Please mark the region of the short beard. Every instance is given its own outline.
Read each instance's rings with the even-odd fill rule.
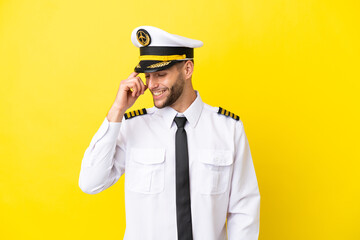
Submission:
[[[180,74],[175,83],[169,90],[170,94],[168,98],[167,98],[162,106],[155,106],[158,108],[162,108],[173,105],[178,99],[182,94],[184,88],[185,82],[185,80],[182,74]],[[155,105],[155,102],[154,103]]]

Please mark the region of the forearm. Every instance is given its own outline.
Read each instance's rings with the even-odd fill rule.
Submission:
[[[260,221],[260,196],[259,191],[254,189],[254,191],[232,205],[232,211],[228,213],[227,218],[228,240],[258,240],[259,235]]]
[[[242,123],[237,126],[237,149],[235,157],[229,200],[228,213],[227,217],[228,237],[229,240],[257,240],[259,235],[260,215],[260,194],[258,186],[258,183],[247,137],[244,131]]]
[[[123,151],[119,145],[117,145],[117,140],[120,130],[121,123],[109,122],[106,118],[94,136],[89,146],[86,150],[82,161],[79,180],[79,187],[86,193],[91,194],[95,194],[100,192],[114,184],[124,172],[124,168],[122,162],[124,162],[124,157],[122,153]]]

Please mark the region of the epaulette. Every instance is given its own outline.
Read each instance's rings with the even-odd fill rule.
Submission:
[[[236,120],[237,122],[240,118],[240,117],[220,107],[219,106],[218,114],[222,114],[223,115],[228,116]]]
[[[133,118],[133,117],[147,114],[147,112],[145,108],[137,110],[136,110],[129,112],[125,113],[125,116],[124,114],[125,119],[128,119]]]

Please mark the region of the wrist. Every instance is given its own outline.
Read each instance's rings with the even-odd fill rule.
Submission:
[[[117,105],[114,103],[111,108],[112,110],[113,108],[113,112],[114,111],[122,113],[125,113],[127,109],[125,107]]]
[[[126,109],[115,106],[112,106],[107,115],[107,118],[109,122],[121,122],[126,110]]]

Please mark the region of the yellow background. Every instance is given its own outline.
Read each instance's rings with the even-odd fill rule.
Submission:
[[[359,220],[360,213],[359,94],[359,9],[359,1],[300,0],[164,1],[85,1],[65,0],[19,1],[1,0],[0,5],[0,124],[1,128],[0,157],[0,239],[122,239],[125,229],[125,219],[123,177],[112,187],[97,195],[84,194],[78,187],[80,165],[84,152],[114,101],[120,81],[128,77],[138,62],[139,51],[130,41],[131,30],[140,25],[153,25],[172,33],[204,41],[204,47],[195,50],[195,70],[192,81],[206,103],[215,106],[221,106],[241,116],[249,140],[261,195],[260,240],[346,239],[350,240],[360,239]],[[151,94],[147,91],[130,110],[152,106]]]

